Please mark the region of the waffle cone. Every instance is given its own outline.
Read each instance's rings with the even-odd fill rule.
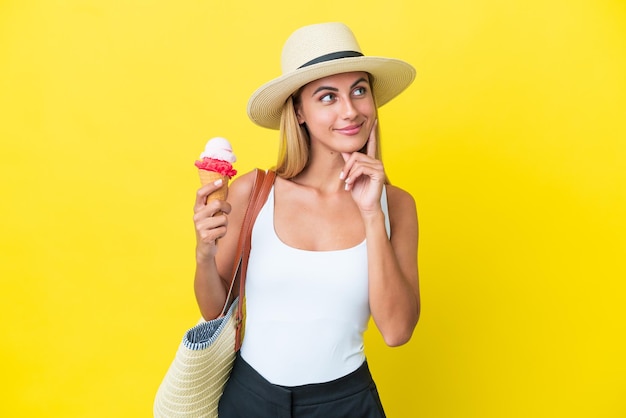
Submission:
[[[201,183],[203,186],[207,184],[212,183],[220,179],[223,181],[223,186],[219,189],[210,194],[207,199],[207,202],[211,200],[226,200],[227,195],[228,191],[228,187],[229,177],[220,174],[215,172],[204,170],[198,170]],[[221,213],[219,211],[216,215]]]

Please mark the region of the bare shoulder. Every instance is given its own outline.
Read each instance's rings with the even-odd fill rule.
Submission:
[[[216,260],[219,274],[221,278],[232,277],[232,267],[235,256],[241,228],[256,176],[256,172],[252,171],[238,176],[229,184],[227,200],[231,207],[230,213],[228,215],[227,231],[223,238],[220,238],[218,245],[219,249],[216,256]]]
[[[401,212],[416,213],[416,206],[415,201],[412,195],[406,191],[396,186],[391,185],[387,184],[386,186],[388,203],[390,212]]]
[[[245,205],[248,201],[253,188],[256,177],[256,171],[253,170],[242,175],[236,177],[229,186],[227,201],[228,200],[234,208],[236,208],[241,205]]]
[[[409,249],[410,254],[416,253],[412,249],[417,247],[417,243],[419,232],[416,204],[412,195],[406,191],[398,187],[386,184],[389,218],[392,234],[392,243],[396,243],[400,248]]]

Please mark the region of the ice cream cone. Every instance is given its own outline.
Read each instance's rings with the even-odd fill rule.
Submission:
[[[203,186],[221,179],[223,181],[222,186],[207,197],[207,202],[213,200],[226,200],[228,189],[228,182],[238,172],[232,166],[236,159],[229,141],[221,137],[216,137],[211,139],[206,143],[204,151],[200,154],[200,159],[195,161],[195,165],[198,169],[201,182]],[[223,213],[218,211],[214,216]]]
[[[219,189],[210,194],[207,199],[207,202],[211,200],[226,200],[228,189],[229,176],[220,175],[220,173],[204,170],[198,170],[199,175],[201,183],[203,186],[207,184],[212,183],[220,179],[223,181],[223,186]],[[221,213],[219,211],[216,215]]]

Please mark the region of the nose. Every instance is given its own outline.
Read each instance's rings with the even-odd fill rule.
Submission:
[[[342,110],[344,119],[354,119],[358,113],[358,112],[351,99],[352,98],[345,98],[343,101],[343,106]]]

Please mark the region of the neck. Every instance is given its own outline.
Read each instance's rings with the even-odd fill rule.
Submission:
[[[344,164],[344,160],[340,153],[336,152],[329,152],[324,158],[312,155],[307,166],[302,172],[292,179],[295,182],[302,185],[315,188],[323,192],[332,193],[343,189],[344,183],[339,177]]]

